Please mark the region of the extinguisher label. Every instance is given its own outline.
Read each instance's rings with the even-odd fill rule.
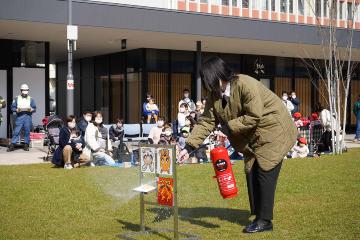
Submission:
[[[226,170],[227,168],[227,162],[225,160],[221,159],[220,159],[218,160],[217,160],[215,164],[216,168],[219,172],[222,172]]]
[[[231,174],[229,173],[218,177],[218,181],[220,188],[223,192],[225,191],[229,191],[235,188],[236,187],[234,183],[233,184],[233,179]]]

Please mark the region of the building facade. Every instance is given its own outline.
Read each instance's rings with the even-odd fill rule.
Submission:
[[[332,23],[336,25],[339,48],[344,52],[349,29],[353,29],[353,50],[352,61],[360,62],[360,1],[350,0],[333,1],[323,0],[232,0],[228,1],[212,0],[160,0],[156,1],[134,0],[101,0],[96,1],[72,0],[72,23],[80,28],[74,65],[75,87],[75,112],[78,116],[84,110],[102,110],[105,114],[105,120],[110,123],[120,116],[128,122],[139,122],[141,115],[141,106],[147,92],[152,92],[159,106],[161,114],[169,120],[174,120],[177,112],[177,104],[181,97],[184,88],[190,89],[194,100],[198,99],[205,95],[204,89],[197,86],[199,66],[201,62],[212,56],[219,56],[231,65],[235,72],[248,74],[261,81],[278,95],[283,91],[296,91],[301,101],[301,112],[305,115],[309,115],[317,102],[326,103],[326,89],[316,73],[306,66],[306,60],[317,59],[320,65],[324,56],[321,46],[323,39],[319,33],[320,26],[325,27]],[[17,83],[13,76],[14,68],[44,68],[44,77],[40,89],[44,89],[44,115],[52,112],[54,106],[49,88],[56,82],[56,112],[61,115],[66,115],[66,85],[67,63],[66,30],[68,15],[68,0],[3,0],[0,9],[0,49],[7,49],[11,57],[2,54],[0,67],[6,74],[7,99],[11,100]],[[30,64],[24,60],[26,55],[32,56],[30,43],[44,44],[43,61]],[[360,91],[359,70],[354,71],[349,104],[353,103]],[[56,65],[56,80],[49,77],[49,64]],[[329,18],[331,9],[336,13],[332,22]],[[348,122],[354,125],[355,119],[349,114]],[[22,43],[20,50],[12,50],[17,43]],[[34,79],[28,81],[40,81]]]

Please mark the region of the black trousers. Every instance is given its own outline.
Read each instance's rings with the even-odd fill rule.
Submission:
[[[269,171],[263,171],[258,164],[256,160],[250,172],[246,174],[247,185],[248,189],[248,193],[251,211],[251,215],[255,215],[257,219],[272,220],[273,218],[274,199],[277,181],[281,167],[282,163],[281,161],[276,167]]]

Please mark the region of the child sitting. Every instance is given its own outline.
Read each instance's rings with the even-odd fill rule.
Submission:
[[[83,148],[82,150],[83,141],[80,134],[80,131],[76,130],[71,130],[70,135],[69,143],[72,148],[73,152],[72,151],[73,158],[77,161],[81,154],[82,154]],[[78,147],[80,143],[80,145],[82,146]]]
[[[158,119],[159,110],[158,106],[155,103],[155,102],[154,98],[150,98],[149,102],[146,104],[147,116],[147,122],[148,124],[151,123],[151,120],[153,116],[156,123]]]
[[[179,137],[178,144],[181,150],[185,148],[186,142],[187,137],[188,139],[189,134],[189,130],[187,128],[183,128],[181,131],[181,136]]]
[[[298,140],[298,141],[297,145],[293,147],[291,155],[292,158],[304,158],[308,156],[309,152],[309,148],[308,148],[306,139],[304,137],[300,137]]]

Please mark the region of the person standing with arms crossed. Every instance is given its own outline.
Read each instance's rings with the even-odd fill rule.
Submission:
[[[235,75],[221,58],[216,57],[210,59],[203,64],[201,72],[202,81],[209,92],[205,109],[203,115],[193,129],[192,133],[187,140],[185,149],[180,152],[179,157],[180,164],[187,160],[190,152],[199,147],[214,128],[220,123],[222,127],[221,131],[228,136],[231,144],[237,152],[243,152],[245,159],[245,168],[251,214],[256,216],[255,220],[242,231],[249,233],[253,233],[272,230],[273,209],[276,185],[283,159],[296,142],[297,130],[285,106],[279,98],[257,80],[246,75]]]
[[[13,100],[11,107],[12,113],[16,113],[15,126],[13,133],[12,141],[7,150],[9,152],[14,151],[14,146],[18,140],[22,129],[24,128],[25,136],[24,135],[25,141],[24,150],[29,151],[30,136],[30,132],[32,125],[32,115],[36,110],[36,106],[35,102],[33,98],[29,96],[29,88],[27,84],[22,84],[20,89],[22,94],[18,96]]]

